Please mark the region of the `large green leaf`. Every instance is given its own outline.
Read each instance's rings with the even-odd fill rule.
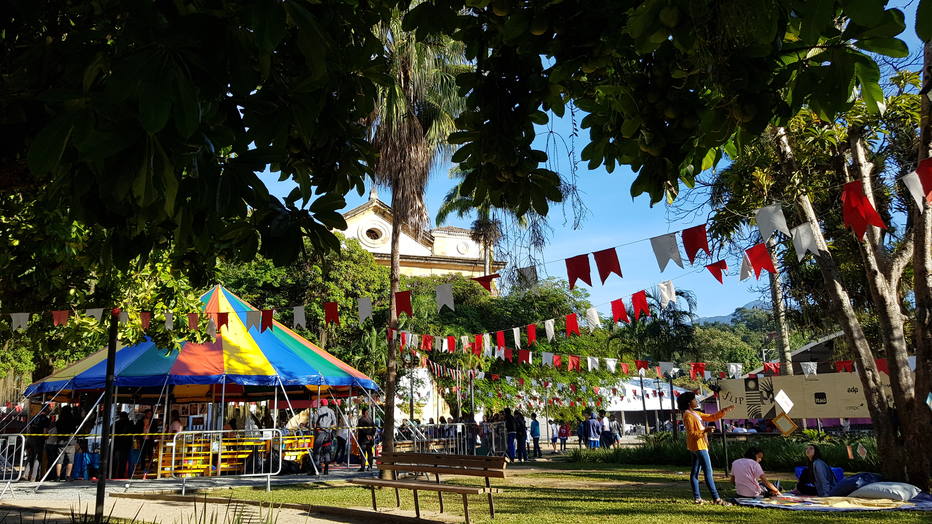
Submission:
[[[139,118],[145,130],[150,133],[156,133],[162,130],[167,122],[170,115],[171,105],[171,99],[169,93],[160,85],[150,82],[145,82],[140,86],[139,93]]]
[[[868,57],[862,56],[857,59],[855,63],[855,73],[859,80],[861,91],[861,96],[869,110],[873,113],[878,114],[882,114],[885,110],[885,102],[883,90],[879,84],[880,78],[880,70],[877,64]]]
[[[920,0],[916,12],[916,33],[922,40],[927,42],[932,41],[932,0]]]
[[[47,173],[54,169],[58,164],[72,133],[74,121],[72,115],[66,114],[58,117],[38,133],[30,147],[27,157],[27,164],[34,175],[41,175]]]
[[[902,40],[895,38],[871,38],[869,39],[859,40],[855,41],[854,45],[862,49],[875,53],[895,58],[903,58],[909,56],[909,51],[907,45]]]

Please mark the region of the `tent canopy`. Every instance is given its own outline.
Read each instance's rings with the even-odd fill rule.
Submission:
[[[379,387],[369,377],[275,321],[272,328],[262,332],[257,326],[247,327],[247,313],[256,309],[218,284],[202,296],[204,313],[216,321],[218,313],[228,313],[227,324],[220,327],[215,341],[206,343],[185,342],[180,351],[161,349],[148,337],[144,341],[118,350],[115,363],[115,384],[119,387],[142,388],[182,387],[196,385],[228,385],[274,387],[303,386],[320,386],[324,388],[362,388],[376,391]],[[24,393],[26,397],[49,393],[104,389],[107,353],[104,349],[29,386]]]

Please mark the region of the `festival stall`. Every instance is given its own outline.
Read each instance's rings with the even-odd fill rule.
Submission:
[[[185,341],[179,351],[160,348],[148,337],[143,341],[117,350],[115,362],[115,403],[151,405],[164,431],[172,413],[185,418],[182,425],[187,429],[214,430],[229,429],[227,405],[238,402],[245,415],[248,403],[265,402],[267,412],[285,407],[293,419],[296,415],[292,401],[315,406],[326,403],[340,404],[339,400],[360,395],[372,403],[371,393],[378,390],[376,383],[365,375],[276,321],[255,323],[252,319],[258,310],[221,286],[216,286],[202,296],[203,312],[216,327],[216,337],[203,343]],[[23,393],[33,401],[43,402],[43,408],[53,401],[65,402],[82,400],[91,406],[85,419],[79,427],[84,427],[102,398],[106,380],[106,350],[102,350],[31,385]],[[303,449],[313,445],[313,437],[302,436],[295,443]],[[209,449],[206,454],[205,467],[214,462]],[[160,458],[163,446],[169,439],[158,441]],[[168,465],[160,461],[159,476]],[[279,419],[277,414],[270,418],[274,426]],[[192,472],[198,469],[196,465],[185,469]]]

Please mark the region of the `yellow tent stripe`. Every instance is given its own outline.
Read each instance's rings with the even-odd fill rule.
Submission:
[[[223,293],[218,293],[218,312],[229,312],[227,325],[220,329],[222,340],[225,373],[235,375],[247,375],[268,376],[277,374],[274,369],[253,338],[248,334],[248,330]]]

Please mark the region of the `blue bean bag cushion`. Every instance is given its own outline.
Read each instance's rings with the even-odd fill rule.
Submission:
[[[918,487],[907,483],[891,482],[876,482],[863,487],[856,490],[849,495],[853,497],[871,499],[890,499],[900,501],[908,501],[914,498],[922,492]]]
[[[881,481],[882,477],[878,474],[865,472],[856,474],[839,481],[835,486],[828,494],[828,496],[838,497],[850,495],[854,491],[867,485]]]

